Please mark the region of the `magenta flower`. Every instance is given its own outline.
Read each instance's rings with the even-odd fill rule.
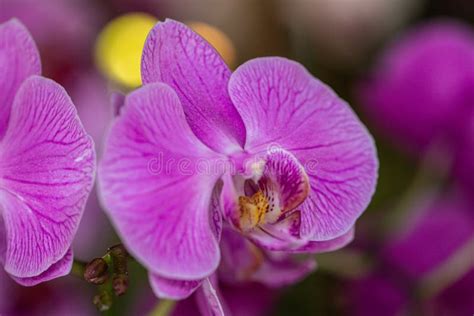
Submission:
[[[457,21],[437,20],[419,26],[402,36],[386,49],[373,71],[370,78],[359,86],[358,93],[362,103],[375,124],[388,136],[413,151],[418,152],[434,142],[447,142],[452,152],[463,142],[463,138],[469,135],[466,126],[474,114],[474,42],[474,33],[469,25],[465,25]]]
[[[77,278],[64,278],[44,283],[34,287],[24,287],[16,284],[2,271],[0,271],[0,315],[11,316],[56,316],[71,315],[75,316],[88,315],[97,315],[95,307],[83,296],[92,296],[93,294],[84,282]]]
[[[74,106],[64,89],[55,82],[40,76],[41,68],[38,51],[28,31],[15,19],[0,25],[0,145],[1,156],[0,163],[0,261],[9,275],[22,285],[32,285],[64,275],[69,272],[72,262],[71,243],[81,218],[85,202],[92,186],[95,165],[93,142],[85,132],[77,116]]]
[[[253,244],[277,257],[280,253],[313,252],[341,247],[351,239],[354,223],[368,205],[375,188],[378,162],[372,138],[347,104],[325,85],[313,77],[298,63],[282,58],[259,58],[243,64],[232,74],[216,51],[204,40],[181,23],[168,20],[152,29],[145,45],[142,63],[142,78],[145,85],[127,96],[119,117],[115,121],[109,133],[99,171],[100,186],[105,207],[128,249],[149,270],[152,287],[160,297],[185,298],[200,286],[209,287],[212,282],[207,278],[216,271],[221,260],[220,241],[223,227],[251,240]]]
[[[90,49],[93,45],[94,39],[99,28],[102,22],[101,14],[101,10],[95,6],[95,1],[47,0],[42,1],[41,6],[34,0],[2,0],[0,14],[0,23],[15,17],[21,20],[31,32],[42,54],[45,70],[50,71],[58,69],[58,64],[63,66],[68,65],[83,65],[90,57]]]
[[[464,315],[472,313],[474,306],[472,295],[474,291],[474,267],[473,263],[474,253],[474,218],[471,204],[459,196],[432,200],[413,210],[399,229],[383,246],[378,259],[379,264],[376,270],[347,286],[346,298],[348,298],[350,315],[401,315],[414,310],[425,315]],[[428,296],[427,291],[434,291]],[[416,301],[411,300],[417,295]],[[433,282],[427,280],[438,280]]]

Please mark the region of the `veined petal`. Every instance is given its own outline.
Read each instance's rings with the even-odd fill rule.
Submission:
[[[44,282],[60,277],[64,276],[70,273],[73,262],[73,254],[71,249],[69,249],[64,257],[54,264],[44,272],[37,276],[32,277],[22,278],[11,276],[15,281],[21,285],[26,286],[34,286],[40,283]]]
[[[176,92],[179,97],[191,129],[202,142],[218,152],[229,153],[241,150],[245,142],[245,129],[242,120],[231,102],[227,90],[227,85],[231,74],[230,70],[214,48],[201,37],[182,23],[168,19],[164,22],[158,23],[149,34],[145,44],[142,60],[142,83],[162,82],[171,86]]]
[[[299,260],[285,253],[265,251],[259,248],[249,241],[243,236],[231,229],[224,229],[221,243],[222,261],[219,270],[219,277],[229,283],[238,283],[252,281],[256,281],[272,287],[277,287],[287,285],[298,281],[315,269],[316,265],[314,258]]]
[[[15,94],[24,80],[32,75],[39,75],[41,72],[41,66],[39,54],[35,44],[28,30],[17,19],[13,19],[0,25],[0,139],[4,136],[9,120],[11,108]]]
[[[354,238],[355,230],[353,226],[348,232],[340,236],[333,239],[320,241],[309,241],[304,245],[292,251],[296,253],[318,253],[334,251],[342,248],[348,245]]]
[[[350,228],[368,205],[375,189],[378,165],[374,143],[368,132],[347,104],[335,95],[331,89],[313,77],[298,63],[281,58],[257,58],[244,64],[235,71],[229,82],[229,93],[246,126],[247,134],[245,149],[256,154],[272,147],[280,147],[292,153],[304,167],[310,181],[310,193],[304,203],[300,206],[302,218],[301,232],[302,236],[316,240],[326,240],[340,236]]]
[[[300,232],[301,218],[299,211],[295,211],[283,220],[273,224],[260,225],[261,227],[251,232],[248,236],[254,243],[267,250],[274,251],[283,251],[293,253],[318,253],[334,251],[346,246],[353,241],[355,229],[353,227],[347,232],[340,236],[330,240],[314,241],[310,241],[300,238]]]
[[[254,245],[246,238],[231,228],[224,228],[222,236],[221,245],[222,259],[219,268],[219,277],[228,283],[237,283],[249,281],[254,273],[259,269],[265,259],[262,251]]]
[[[307,240],[300,238],[301,216],[300,211],[294,211],[294,212],[279,222],[272,224],[262,224],[247,235],[254,243],[267,250],[274,251],[293,251],[302,247],[307,243]]]
[[[265,216],[265,223],[274,223],[279,219],[283,213],[293,210],[304,201],[308,194],[310,189],[308,176],[307,176],[303,166],[297,160],[293,155],[285,150],[280,148],[276,149],[272,149],[267,155],[265,159],[265,164],[262,176],[258,182],[260,188],[264,193],[270,203],[269,211]]]
[[[150,284],[154,292],[157,297],[166,299],[179,300],[184,299],[190,296],[195,290],[201,286],[203,280],[191,280],[187,281],[183,280],[174,280],[165,278],[155,274],[150,274],[149,277]]]
[[[221,196],[214,191],[223,188],[219,183],[220,173],[212,168],[219,156],[199,141],[188,126],[178,97],[170,87],[161,83],[146,85],[127,96],[120,115],[115,121],[108,136],[104,156],[99,169],[99,179],[103,203],[114,224],[130,252],[151,272],[170,279],[188,280],[204,278],[209,275],[217,268],[220,258],[218,244],[221,222],[214,209],[219,203],[215,203],[212,197]]]
[[[63,88],[51,80],[33,75],[23,83],[16,96],[12,108],[8,127],[0,146],[0,212],[5,228],[5,241],[4,268],[10,274],[20,278],[34,277],[42,273],[64,257],[70,246],[79,224],[87,198],[92,187],[95,168],[95,154],[92,140],[85,132],[79,120],[74,106]]]

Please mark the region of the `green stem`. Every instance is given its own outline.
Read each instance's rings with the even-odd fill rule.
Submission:
[[[430,298],[435,296],[468,273],[471,268],[474,264],[474,238],[472,238],[468,241],[434,270],[422,279],[419,291],[422,298]]]
[[[419,164],[419,167],[413,179],[399,200],[385,220],[383,224],[378,226],[381,228],[380,234],[384,237],[402,229],[407,216],[410,216],[412,208],[421,196],[428,194],[434,195],[440,192],[444,184],[449,172],[451,164],[451,157],[444,157],[446,162],[443,168],[439,168],[435,162],[443,151],[440,142],[434,142],[427,150]]]
[[[345,279],[353,279],[366,274],[371,270],[374,264],[371,258],[360,251],[352,249],[342,249],[337,251],[319,254],[316,257],[318,264],[318,269]]]
[[[86,263],[83,262],[78,260],[74,260],[70,274],[79,278],[83,279]]]
[[[150,313],[149,316],[166,316],[170,315],[176,303],[176,301],[171,300],[161,299]]]

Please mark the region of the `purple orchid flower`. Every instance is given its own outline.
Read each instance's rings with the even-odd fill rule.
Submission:
[[[87,0],[80,1],[72,0],[43,0],[40,7],[36,0],[2,0],[0,14],[0,22],[4,22],[14,17],[19,18],[31,32],[42,54],[44,65],[46,71],[53,71],[57,69],[59,64],[64,66],[71,63],[83,65],[89,56],[89,51],[93,44],[95,36],[102,22],[101,10],[96,7],[96,2]]]
[[[414,152],[419,152],[434,142],[443,142],[451,146],[448,150],[455,151],[457,146],[461,146],[464,138],[469,135],[466,127],[474,115],[474,31],[470,26],[451,20],[435,20],[421,25],[411,30],[389,45],[372,72],[370,79],[360,84],[357,91],[362,104],[373,121],[385,134]]]
[[[3,316],[61,316],[66,315],[79,316],[88,315],[90,316],[99,314],[94,307],[84,296],[92,296],[94,292],[87,284],[78,278],[64,278],[44,283],[34,287],[23,287],[16,284],[2,271],[0,271],[0,314]]]
[[[74,106],[64,89],[53,81],[40,76],[41,68],[39,54],[32,38],[23,25],[14,19],[0,25],[0,150],[1,154],[0,171],[0,262],[8,274],[20,284],[29,286],[67,274],[70,270],[72,263],[71,243],[81,218],[86,200],[92,187],[95,167],[95,154],[92,140],[85,132],[77,116]]]
[[[213,294],[211,276],[221,263],[220,241],[223,229],[233,231],[250,240],[259,248],[274,254],[324,251],[345,245],[351,238],[355,221],[366,208],[375,189],[378,163],[372,138],[348,105],[329,88],[313,77],[298,63],[278,57],[254,59],[242,65],[232,74],[216,51],[201,37],[179,22],[169,20],[156,25],[149,35],[145,45],[142,61],[142,78],[145,85],[127,96],[119,116],[114,122],[108,136],[99,170],[99,181],[104,206],[128,249],[149,271],[152,286],[159,297],[184,298],[200,287]]]
[[[424,23],[407,32],[385,50],[370,77],[358,86],[358,96],[368,115],[385,135],[410,152],[421,156],[430,148],[434,147],[441,152],[438,156],[444,157],[435,163],[439,165],[452,160],[452,174],[471,196],[474,191],[474,155],[474,32],[471,26],[457,21],[443,19]]]
[[[375,271],[347,285],[348,310],[351,315],[404,315],[415,309],[424,315],[469,315],[474,309],[474,302],[471,297],[474,292],[474,217],[472,213],[472,203],[459,195],[446,198],[432,199],[413,210],[400,228],[383,246],[378,258],[380,263]],[[430,290],[436,288],[432,295],[416,296],[417,292]],[[427,282],[431,279],[440,280],[441,282]]]

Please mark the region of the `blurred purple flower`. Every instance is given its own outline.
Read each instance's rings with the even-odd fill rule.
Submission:
[[[42,0],[40,6],[36,0],[2,0],[0,6],[0,22],[8,20],[14,17],[20,19],[31,32],[36,41],[42,54],[43,60],[46,61],[46,67],[49,74],[53,67],[55,71],[58,65],[64,66],[64,64],[77,64],[85,60],[90,60],[91,57],[90,50],[94,42],[96,32],[100,24],[100,12],[93,1],[83,0]]]
[[[459,197],[453,197],[442,200],[436,200],[416,210],[410,216],[406,221],[401,230],[388,240],[382,250],[379,257],[381,261],[376,271],[348,285],[349,309],[352,315],[400,315],[414,309],[427,315],[469,315],[474,309],[474,302],[471,297],[474,292],[474,218],[471,204]],[[423,291],[429,291],[437,289],[434,293],[423,298]],[[435,278],[436,282],[426,282]],[[442,283],[448,280],[446,284]]]
[[[86,283],[77,278],[64,278],[45,283],[34,287],[23,287],[19,286],[9,279],[7,275],[2,271],[0,271],[0,315],[5,316],[61,316],[65,315],[76,316],[90,316],[99,314],[86,296],[91,296],[92,294]]]
[[[444,165],[447,158],[452,162],[452,173],[471,195],[474,190],[474,122],[474,32],[471,27],[460,22],[448,20],[437,20],[419,26],[392,44],[382,56],[370,79],[359,85],[358,93],[363,106],[375,125],[389,137],[413,153],[423,155],[428,147],[433,146],[438,150],[437,157]]]
[[[348,304],[347,315],[360,316],[378,316],[382,315],[387,316],[404,315],[402,312],[406,310],[408,302],[408,298],[402,287],[399,287],[397,282],[389,278],[386,274],[375,273],[359,279],[347,285],[344,295]]]
[[[81,218],[86,200],[92,187],[95,162],[93,143],[82,127],[70,98],[62,87],[53,81],[40,76],[41,70],[40,58],[34,42],[27,30],[15,19],[0,25],[0,105],[0,150],[1,154],[0,169],[0,201],[1,205],[0,220],[0,261],[7,273],[19,283],[23,285],[32,285],[67,274],[71,268],[72,260],[71,244]]]
[[[474,205],[474,135],[474,106],[472,106],[472,112],[468,117],[469,123],[468,121],[467,127],[464,132],[465,137],[462,138],[462,142],[455,153],[454,173],[456,177],[468,196],[472,198],[472,202]]]
[[[434,142],[444,142],[452,146],[448,150],[455,151],[468,135],[466,128],[469,121],[474,115],[474,33],[469,26],[456,21],[438,20],[417,27],[390,45],[382,55],[369,80],[360,84],[358,94],[363,105],[374,123],[390,137],[414,152],[419,152]]]
[[[417,150],[430,144],[435,138],[455,136],[453,133],[465,126],[466,114],[472,114],[472,105],[474,101],[474,34],[469,26],[449,20],[441,20],[422,25],[405,35],[390,46],[382,56],[374,71],[370,80],[361,85],[359,92],[363,104],[376,123],[389,135]]]
[[[92,136],[96,148],[96,152],[100,154],[102,145],[104,141],[105,133],[113,118],[113,111],[110,105],[110,97],[106,83],[100,75],[92,70],[78,71],[72,75],[70,79],[65,82],[65,86],[70,93],[72,99],[77,108],[78,115],[87,133]],[[102,210],[98,198],[97,193],[94,187],[87,201],[83,217],[79,226],[73,245],[75,257],[84,260],[100,256],[106,248],[117,241],[112,239],[113,235],[113,230],[106,216]]]
[[[347,104],[325,85],[313,77],[298,63],[282,58],[260,58],[245,63],[232,74],[215,50],[198,35],[182,24],[168,19],[152,30],[145,45],[142,64],[142,78],[145,86],[127,96],[125,103],[108,136],[99,175],[102,198],[109,214],[129,250],[149,270],[152,287],[159,296],[177,299],[186,297],[203,284],[211,289],[213,283],[207,278],[215,272],[221,260],[219,245],[223,226],[236,231],[267,251],[300,252],[318,252],[341,247],[351,240],[355,221],[366,208],[375,189],[377,164],[373,140]]]

